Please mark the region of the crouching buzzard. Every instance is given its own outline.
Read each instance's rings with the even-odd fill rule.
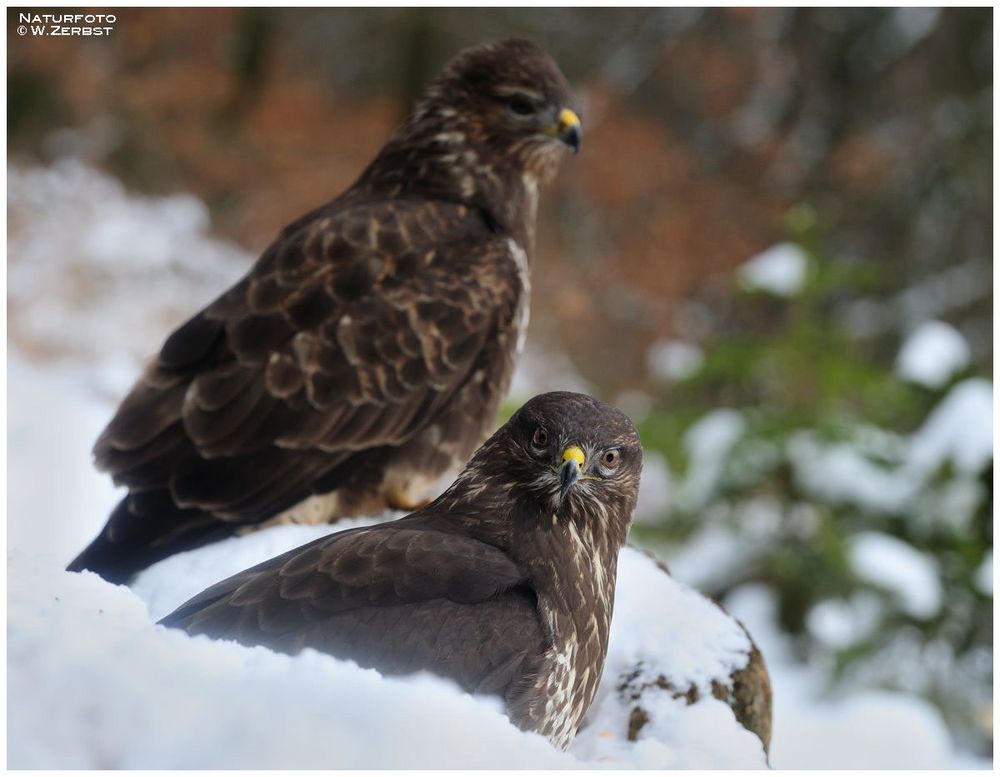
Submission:
[[[393,522],[332,534],[274,558],[208,588],[160,621],[167,626],[294,654],[308,646],[393,675],[425,670],[453,679],[470,692],[500,695],[514,724],[545,735],[558,747],[568,747],[598,687],[607,651],[619,552],[624,544],[638,492],[642,452],[636,429],[619,410],[584,395],[557,392],[541,395],[526,404],[478,450],[455,482],[433,503]]]
[[[392,508],[413,509],[438,477],[460,466],[491,430],[525,333],[538,184],[549,180],[565,151],[580,147],[579,119],[568,106],[569,88],[555,63],[534,43],[513,39],[465,50],[452,60],[432,83],[413,114],[347,192],[286,227],[243,279],[170,335],[95,445],[96,464],[129,490],[97,538],[68,567],[93,570],[112,582],[125,582],[135,572],[164,557],[269,521],[320,522]]]

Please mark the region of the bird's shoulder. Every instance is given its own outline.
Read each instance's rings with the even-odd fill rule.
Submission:
[[[324,205],[285,228],[260,257],[245,280],[211,306],[213,315],[225,317],[231,302],[239,313],[245,305],[252,309],[266,308],[271,299],[280,298],[282,288],[297,288],[318,280],[337,298],[348,300],[379,291],[441,280],[440,271],[463,274],[470,270],[480,271],[495,268],[499,255],[511,252],[511,240],[483,209],[463,202],[410,196],[397,198],[349,196]]]
[[[508,318],[526,289],[526,252],[481,209],[463,202],[415,197],[381,198],[344,196],[322,206],[286,227],[245,276],[169,336],[160,351],[157,366],[172,372],[202,369],[235,356],[238,362],[263,364],[299,336],[298,347],[289,355],[301,362],[304,354],[325,343],[343,346],[355,330],[372,328],[364,322],[375,322],[398,334],[401,326],[415,330],[414,347],[427,331],[450,332],[458,325],[463,332],[482,335],[500,319]]]

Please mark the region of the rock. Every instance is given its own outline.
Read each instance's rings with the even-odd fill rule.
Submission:
[[[714,682],[712,688],[713,696],[727,703],[733,710],[737,720],[748,730],[756,734],[761,740],[765,753],[769,753],[772,722],[772,691],[770,679],[763,657],[756,645],[753,645],[748,664],[744,669],[735,672],[730,676],[732,684]],[[744,624],[737,622],[745,631]]]

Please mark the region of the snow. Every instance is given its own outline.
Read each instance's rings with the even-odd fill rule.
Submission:
[[[242,537],[232,537],[194,550],[176,554],[156,563],[139,573],[130,586],[134,593],[144,601],[151,619],[156,621],[173,611],[176,607],[214,583],[284,552],[331,533],[334,529],[327,525],[283,525],[255,532]],[[387,513],[383,516],[346,520],[337,524],[336,530],[354,528],[397,517],[403,513]]]
[[[891,468],[875,462],[863,455],[856,445],[849,443],[833,443],[822,440],[816,432],[803,430],[792,435],[787,444],[787,453],[797,484],[808,493],[828,502],[854,504],[873,511],[894,512],[903,509],[919,490],[920,482],[901,468]]]
[[[488,768],[557,768],[575,765],[572,758],[556,751],[542,738],[511,727],[495,700],[469,697],[444,680],[427,675],[395,680],[309,650],[293,658],[266,650],[196,638],[154,625],[140,599],[123,587],[110,586],[95,575],[59,572],[43,559],[14,553],[9,559],[11,605],[8,628],[9,766],[14,768],[99,769],[200,768]]]
[[[896,361],[896,371],[899,376],[905,379],[932,389],[942,388],[953,375],[969,365],[971,356],[968,344],[959,332],[949,324],[939,321],[926,321],[917,327],[905,340]]]
[[[921,769],[991,768],[991,761],[971,758],[956,751],[941,716],[933,706],[909,694],[880,691],[859,691],[831,700],[825,697],[826,686],[825,673],[815,666],[794,661],[790,643],[775,625],[777,606],[773,592],[764,584],[747,584],[732,591],[724,601],[726,609],[746,625],[767,660],[773,687],[773,735],[769,765],[776,769]]]
[[[975,584],[979,591],[988,596],[992,597],[994,588],[993,574],[993,553],[991,549],[986,555],[983,561],[977,569],[975,575]]]
[[[681,341],[668,339],[655,343],[647,353],[647,363],[651,375],[669,381],[678,381],[693,376],[702,366],[704,362],[704,352],[696,345]]]
[[[778,768],[809,768],[811,764],[821,763],[828,769],[906,769],[943,768],[947,763],[951,744],[938,714],[930,704],[897,694],[885,692],[867,692],[841,703],[813,710],[812,714],[790,720],[792,731],[783,741],[789,744],[779,753],[775,752],[772,763]],[[844,741],[851,741],[852,748],[843,748]]]
[[[612,403],[628,416],[638,427],[649,417],[653,407],[653,399],[647,392],[639,390],[624,390],[614,397]]]
[[[763,769],[767,766],[757,737],[744,729],[732,730],[732,712],[725,703],[711,697],[703,698],[693,705],[687,705],[683,700],[673,699],[666,693],[660,693],[642,707],[651,719],[640,731],[636,742],[624,742],[619,738],[601,735],[609,729],[602,728],[604,705],[599,704],[591,726],[582,731],[572,749],[574,753],[586,753],[589,760],[611,768],[658,769]]]
[[[746,428],[746,421],[739,411],[726,408],[719,408],[706,413],[685,432],[684,443],[689,455],[687,475],[678,490],[678,502],[686,506],[702,505],[712,492],[721,474],[725,457],[743,434]]]
[[[934,409],[922,425],[911,437],[908,456],[913,468],[922,474],[931,475],[945,463],[950,463],[961,473],[976,475],[988,465],[993,456],[993,383],[983,378],[971,378],[954,385],[945,397]]]
[[[971,259],[959,264],[955,264],[903,290],[894,298],[885,303],[889,320],[902,319],[913,327],[922,321],[947,314],[957,310],[989,295],[993,287],[990,264]]]
[[[250,267],[253,257],[236,245],[210,237],[208,210],[199,200],[185,193],[162,198],[132,195],[116,180],[77,161],[67,159],[48,168],[8,166],[8,297],[11,340],[20,348],[61,358],[78,368],[89,383],[114,397],[124,393],[140,365],[170,330],[235,281]],[[115,342],[114,355],[109,359],[103,345]]]
[[[897,327],[909,332],[923,322],[953,313],[991,295],[993,284],[990,263],[974,258],[963,262],[954,264],[911,285],[887,299],[861,298],[843,302],[837,317],[858,337],[868,337],[887,332],[896,332]],[[945,109],[943,113],[954,124],[955,113]]]
[[[519,398],[524,401],[537,394],[557,390],[572,391],[580,393],[594,394],[594,387],[581,377],[567,355],[563,353],[552,353],[539,348],[537,344],[529,338],[514,370],[509,393],[509,398]]]
[[[801,247],[793,243],[785,242],[774,246],[744,262],[737,270],[736,277],[740,285],[746,290],[766,292],[781,297],[794,297],[801,291],[805,283],[809,264],[808,257]]]
[[[893,10],[889,18],[890,22],[899,38],[898,48],[903,51],[907,50],[920,41],[933,31],[939,20],[941,13],[941,8],[898,8]]]
[[[851,504],[877,512],[898,513],[921,508],[919,496],[943,466],[950,465],[965,478],[956,481],[942,496],[952,501],[953,511],[961,512],[961,506],[975,500],[974,481],[993,457],[992,381],[981,378],[971,378],[954,385],[913,434],[900,440],[874,439],[866,429],[856,430],[855,438],[847,442],[828,442],[812,431],[796,432],[788,441],[787,456],[799,486],[809,493],[833,503]],[[867,447],[871,454],[891,459],[889,463],[880,463],[865,455]]]
[[[718,588],[738,578],[748,559],[748,548],[741,534],[713,516],[708,516],[705,522],[685,543],[682,552],[664,554],[671,572],[680,580],[692,586]],[[715,506],[708,509],[721,509]]]
[[[669,508],[673,485],[673,477],[668,462],[662,454],[653,450],[644,450],[643,455],[643,462],[640,483],[640,488],[634,518],[636,522],[654,523],[661,521]]]
[[[850,539],[848,553],[851,564],[859,578],[893,593],[906,613],[918,619],[930,619],[939,613],[943,603],[943,593],[938,569],[933,559],[917,550],[912,545],[889,535],[870,531],[857,534]]]
[[[614,626],[609,646],[608,671],[628,672],[638,665],[648,665],[675,687],[681,689],[692,685],[704,693],[710,693],[712,680],[725,681],[731,673],[746,666],[751,643],[741,628],[716,605],[692,589],[679,583],[663,584],[665,574],[647,555],[633,548],[626,548],[622,553],[616,596]]]
[[[63,566],[94,536],[100,516],[108,514],[121,496],[109,479],[98,476],[90,467],[92,445],[108,419],[109,409],[95,396],[68,392],[56,382],[28,366],[12,354],[7,360],[8,466],[7,472],[8,504],[7,539],[10,548],[44,547]],[[59,487],[54,488],[50,477],[39,477],[35,470],[42,466],[48,471],[59,474]],[[31,511],[19,521],[14,511],[19,508]],[[32,513],[45,518],[31,519]]]
[[[843,649],[862,642],[873,634],[878,626],[883,612],[883,606],[877,595],[863,592],[854,594],[849,600],[825,600],[814,606],[807,615],[807,627],[812,636],[824,643],[830,649]]]

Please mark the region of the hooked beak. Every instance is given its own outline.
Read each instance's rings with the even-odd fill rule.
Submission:
[[[563,452],[562,456],[563,462],[560,472],[560,483],[559,502],[563,502],[570,489],[580,479],[585,460],[585,455],[579,446],[569,446]]]
[[[572,148],[575,153],[579,151],[582,141],[582,132],[580,119],[574,111],[568,108],[565,108],[560,111],[557,124],[549,130],[551,134]]]

